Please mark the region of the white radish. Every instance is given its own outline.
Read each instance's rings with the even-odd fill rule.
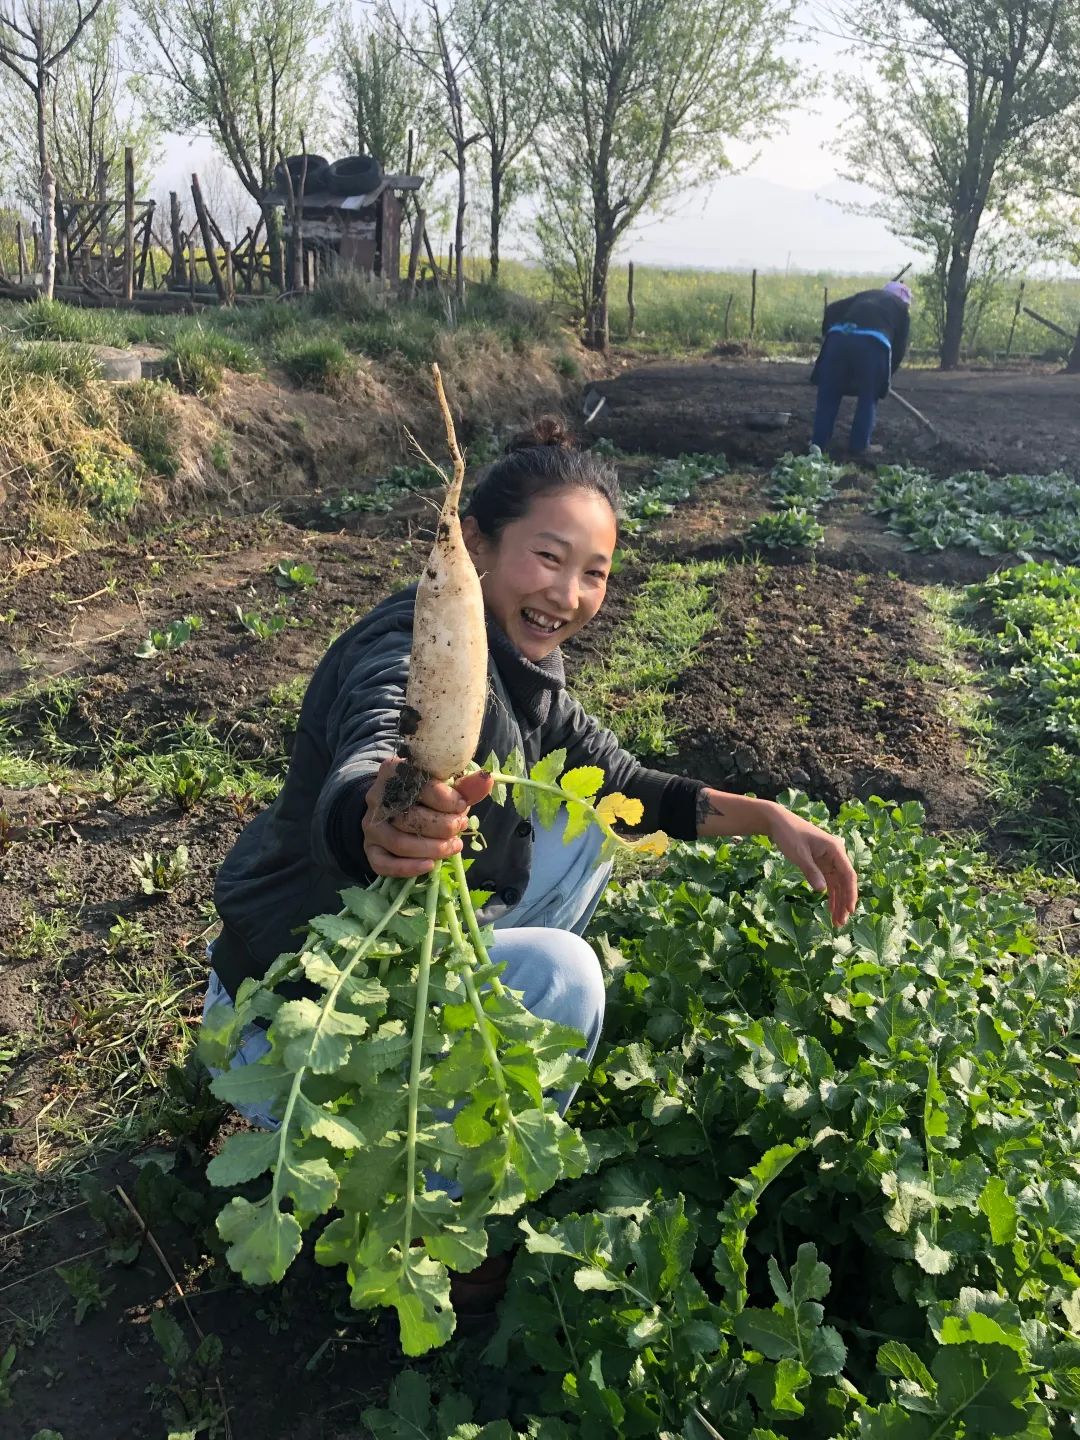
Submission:
[[[436,538],[417,589],[409,677],[401,716],[399,753],[415,773],[407,783],[409,790],[418,790],[429,777],[445,781],[458,777],[475,757],[488,693],[486,620],[480,581],[462,536],[458,507],[465,466],[437,364],[431,366],[454,466],[439,516]],[[405,795],[387,796],[388,808],[397,809]]]

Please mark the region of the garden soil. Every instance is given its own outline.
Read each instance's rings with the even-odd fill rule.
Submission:
[[[803,453],[809,442],[816,392],[809,382],[811,363],[762,359],[737,362],[718,360],[677,364],[661,362],[631,369],[594,387],[608,401],[591,428],[627,450],[651,450],[664,454],[722,450],[733,460],[767,466],[788,448]],[[1074,473],[1080,454],[1080,377],[1029,364],[1018,370],[947,372],[900,368],[895,388],[922,412],[940,434],[938,441],[893,400],[882,401],[874,440],[884,445],[884,462],[925,464],[936,472],[982,467],[995,472],[1046,472],[1060,468]],[[834,439],[844,444],[853,400],[846,402]],[[756,430],[786,414],[791,417],[777,429]]]
[[[392,1321],[350,1312],[343,1278],[302,1259],[277,1293],[244,1290],[216,1256],[204,1163],[229,1129],[202,1092],[167,1071],[200,1016],[215,869],[260,802],[249,793],[211,793],[189,811],[130,780],[123,745],[164,754],[196,735],[213,737],[272,781],[283,772],[304,682],[331,639],[391,589],[412,581],[428,548],[433,510],[411,498],[390,516],[331,521],[309,488],[292,511],[189,519],[153,535],[50,561],[28,556],[0,584],[0,712],[7,750],[61,777],[0,790],[0,1078],[8,1068],[0,1118],[0,1350],[17,1345],[11,1408],[0,1413],[0,1433],[21,1440],[48,1426],[70,1440],[160,1440],[182,1402],[191,1423],[224,1400],[234,1440],[362,1440],[361,1408],[381,1397],[401,1358]],[[812,560],[783,554],[725,567],[713,583],[717,618],[668,702],[677,753],[648,759],[723,787],[775,796],[793,785],[832,805],[850,794],[920,800],[939,831],[987,830],[990,814],[950,711],[940,644],[922,586],[978,579],[993,563],[967,555],[912,557],[865,508],[867,479],[856,474],[825,511],[826,543]],[[786,447],[802,448],[812,394],[793,366],[648,366],[608,382],[604,425],[619,444],[658,453],[723,449],[766,466]],[[1044,468],[1080,453],[1077,382],[1049,376],[911,374],[907,387],[915,403],[970,442],[969,462],[986,443],[1002,464]],[[569,648],[570,675],[612,646],[650,562],[660,559],[748,559],[743,532],[766,507],[764,475],[742,472],[702,484],[689,502],[639,538],[596,623]],[[107,1263],[106,1236],[81,1203],[74,1177],[88,1170],[130,1197],[151,1231],[124,1263]],[[211,1377],[169,1375],[149,1323],[155,1309],[167,1309],[193,1344],[200,1332],[219,1337],[224,1352]],[[169,856],[186,845],[189,867],[167,894],[144,895],[131,866],[146,851]],[[81,1322],[54,1265],[86,1258],[109,1293]],[[181,649],[146,660],[134,654],[148,632],[191,613],[204,624]],[[134,1092],[160,1094],[162,1126],[132,1147],[124,1141]],[[905,415],[883,414],[883,437],[896,458],[927,459]],[[281,604],[291,623],[261,643],[242,629],[235,608],[270,615]],[[772,406],[796,412],[783,433],[748,431],[734,416]],[[281,561],[309,563],[318,583],[283,593],[273,574]],[[1049,920],[1067,930],[1076,899],[1044,906]]]

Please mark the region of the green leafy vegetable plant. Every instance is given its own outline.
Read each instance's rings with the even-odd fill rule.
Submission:
[[[439,482],[438,474],[426,466],[394,466],[386,476],[376,477],[369,488],[362,491],[345,491],[322,502],[324,512],[333,518],[339,519],[353,513],[389,513],[406,496],[418,489],[428,490]]]
[[[768,493],[779,509],[801,508],[815,512],[824,503],[833,498],[836,484],[845,473],[845,467],[832,463],[817,446],[812,446],[807,454],[797,456],[790,452],[785,453],[773,468],[771,475],[772,484]]]
[[[191,615],[172,622],[165,630],[152,629],[134,653],[139,658],[152,658],[160,654],[172,652],[188,641],[203,625],[200,617]]]
[[[224,772],[212,762],[206,764],[194,752],[186,751],[170,756],[160,775],[160,790],[162,794],[175,800],[183,811],[190,811],[206,796],[220,789],[224,781]]]
[[[517,1227],[523,1240],[494,1339],[455,1377],[480,1422],[505,1415],[515,1435],[557,1421],[571,1437],[678,1436],[690,1440],[841,1437],[845,1440],[964,1440],[1003,1435],[1065,1440],[1080,1421],[1080,1103],[1080,987],[1066,959],[1039,952],[1031,914],[1015,894],[980,890],[981,856],[924,833],[920,807],[873,801],[843,806],[834,821],[861,875],[862,913],[839,933],[794,870],[762,841],[675,846],[663,874],[611,886],[592,927],[611,968],[606,1036],[571,1114],[590,1158],[584,1172],[531,1205]],[[825,808],[795,801],[801,814],[823,822]]]
[[[746,538],[749,543],[767,548],[801,548],[814,547],[823,543],[825,534],[824,528],[809,510],[794,507],[762,516],[751,525],[746,534]]]
[[[727,465],[724,455],[685,454],[661,462],[641,487],[624,489],[622,530],[628,534],[638,533],[650,520],[671,514],[676,505],[687,500],[701,481],[726,473]]]
[[[23,1373],[15,1368],[18,1353],[17,1348],[14,1344],[10,1344],[0,1355],[0,1409],[9,1408],[14,1403],[13,1390],[14,1385]]]
[[[932,551],[954,547],[972,549],[986,556],[1039,549],[1074,564],[1080,561],[1080,497],[1075,480],[1062,473],[1043,475],[1012,474],[996,478],[976,470],[941,478],[911,467],[886,466],[879,468],[871,509],[887,516],[890,529],[905,537],[909,549]]]
[[[162,1412],[170,1428],[170,1440],[204,1435],[214,1440],[227,1433],[227,1418],[215,1376],[221,1364],[223,1349],[220,1339],[214,1335],[204,1336],[193,1351],[176,1319],[166,1310],[154,1310],[150,1318],[151,1328],[170,1375],[170,1383],[149,1387],[153,1406]]]
[[[1075,866],[1080,862],[1080,835],[1074,820],[1080,805],[1080,569],[1047,562],[1026,564],[1001,571],[965,592],[973,620],[989,620],[978,636],[977,651],[989,664],[995,692],[988,709],[996,722],[990,737],[1005,774],[1002,799],[1031,839],[1034,849],[1060,864]],[[1051,827],[1047,818],[1057,814],[1061,823]]]
[[[131,869],[139,881],[142,892],[150,896],[170,893],[190,872],[191,868],[187,846],[181,843],[177,846],[172,854],[146,851],[141,857],[131,860]]]
[[[288,616],[283,611],[275,611],[266,619],[257,611],[245,611],[237,604],[235,612],[242,627],[259,640],[266,640],[282,632],[287,626],[289,622]]]
[[[67,1287],[75,1303],[75,1323],[80,1325],[90,1312],[104,1309],[109,1295],[116,1289],[115,1285],[103,1285],[101,1277],[96,1268],[89,1259],[67,1266],[58,1266],[56,1272]]]
[[[416,1356],[445,1343],[455,1328],[447,1270],[473,1270],[487,1255],[487,1217],[512,1214],[565,1177],[582,1173],[587,1156],[576,1133],[562,1119],[552,1096],[582,1079],[581,1035],[532,1015],[501,981],[487,954],[493,932],[481,930],[460,854],[419,880],[381,879],[368,888],[344,890],[342,913],[315,917],[299,950],[280,956],[261,980],[243,982],[233,1011],[205,1023],[199,1050],[207,1064],[225,1069],[243,1028],[258,1016],[269,1023],[270,1052],[261,1062],[221,1074],[212,1084],[216,1097],[231,1103],[258,1100],[281,1118],[278,1130],[233,1135],[207,1169],[211,1183],[237,1188],[270,1173],[269,1189],[256,1199],[234,1196],[217,1220],[230,1264],[254,1285],[280,1281],[301,1248],[303,1232],[320,1217],[337,1212],[316,1241],[315,1258],[321,1265],[344,1265],[354,1308],[394,1307],[405,1352]],[[596,766],[564,772],[564,750],[539,761],[526,776],[520,755],[486,765],[494,778],[493,801],[550,825],[565,808],[568,840],[598,824],[606,854],[623,845],[659,851],[663,837],[623,842],[612,829],[616,820],[639,823],[641,804],[612,793],[596,801],[605,776]],[[318,998],[286,999],[277,987],[301,979],[317,989]]]
[[[293,562],[286,559],[278,562],[272,573],[276,585],[283,590],[302,590],[315,586],[318,578],[313,566],[306,562]]]

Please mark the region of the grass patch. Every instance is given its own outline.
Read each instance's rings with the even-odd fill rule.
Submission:
[[[210,726],[189,718],[177,729],[158,737],[148,734],[139,741],[118,741],[109,749],[113,765],[119,766],[133,786],[144,786],[163,801],[188,809],[217,794],[244,808],[267,805],[278,793],[288,761],[283,754],[272,754],[255,762],[239,756],[227,737],[218,737]]]
[[[258,358],[252,348],[242,340],[220,330],[199,324],[176,334],[165,358],[164,371],[166,376],[178,389],[204,397],[218,393],[222,386],[226,368],[241,373],[250,373],[258,368]]]
[[[278,352],[280,364],[295,385],[331,393],[340,393],[355,371],[355,362],[342,342],[332,335],[310,339],[290,338],[280,346]]]
[[[712,585],[727,569],[724,561],[705,562],[660,564],[651,568],[605,661],[590,661],[578,674],[572,687],[585,709],[598,715],[628,749],[642,755],[663,756],[673,753],[680,728],[665,712],[671,685],[692,662],[695,651],[718,618]]]
[[[636,328],[630,347],[644,354],[709,349],[722,340],[749,340],[752,282],[749,269],[726,271],[636,264],[635,273]],[[819,346],[826,288],[831,300],[885,283],[889,275],[846,274],[826,271],[788,272],[760,270],[757,279],[754,344],[810,350]],[[1005,351],[1013,323],[1019,276],[993,286],[973,337],[969,332],[966,353],[982,356]],[[1055,279],[1027,276],[1024,303],[1073,332],[1080,307],[1080,279]],[[501,266],[503,283],[550,306],[559,304],[547,275],[539,266],[506,259]],[[1068,350],[1068,341],[1057,342],[1042,326],[1021,313],[1015,326],[1012,353],[1016,356]],[[628,327],[626,264],[611,267],[609,281],[609,311],[612,337],[624,343]],[[912,308],[912,350],[929,352],[937,346],[932,305],[920,302]]]
[[[161,381],[140,380],[118,388],[119,426],[121,437],[140,458],[149,470],[167,479],[175,478],[180,468],[180,428],[177,414],[170,404],[171,388]]]

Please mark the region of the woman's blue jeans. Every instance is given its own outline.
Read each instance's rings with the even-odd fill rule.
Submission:
[[[585,1059],[591,1061],[600,1037],[606,994],[599,960],[582,936],[610,876],[610,863],[597,864],[601,838],[595,826],[567,846],[562,843],[565,812],[549,831],[537,825],[530,879],[522,901],[494,924],[498,935],[491,951],[491,960],[504,966],[502,983],[521,994],[525,1007],[537,1016],[572,1027],[586,1036]],[[270,1050],[265,1030],[253,1024],[246,1027],[230,1068],[255,1063]],[[204,1017],[213,1007],[233,1002],[212,968],[204,1004]],[[236,1110],[258,1126],[277,1129],[278,1120],[258,1105],[242,1105]],[[577,1086],[556,1095],[560,1113],[566,1113]]]
[[[888,389],[891,365],[890,353],[883,343],[868,335],[828,334],[819,364],[817,398],[812,443],[823,451],[830,445],[843,396],[856,395],[856,406],[849,439],[849,448],[854,455],[866,450],[871,441],[879,396]]]

